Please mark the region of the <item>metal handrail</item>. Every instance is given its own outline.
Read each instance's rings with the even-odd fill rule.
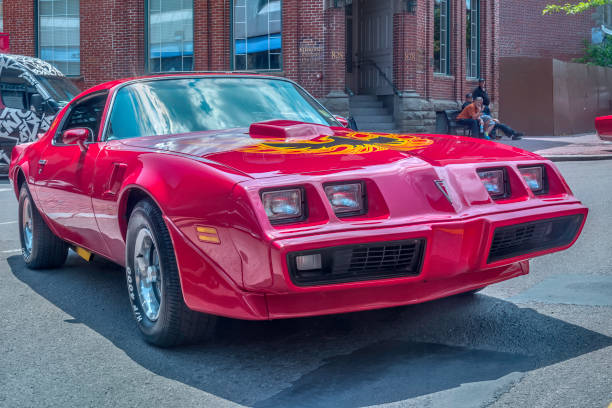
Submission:
[[[386,74],[380,67],[376,62],[370,59],[365,59],[367,60],[361,60],[359,64],[360,66],[364,64],[368,64],[373,65],[386,82],[390,85],[395,95],[400,96],[401,96],[401,92],[399,90],[395,85],[392,80],[389,79]]]

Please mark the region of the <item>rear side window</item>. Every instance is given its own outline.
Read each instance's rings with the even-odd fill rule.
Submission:
[[[22,72],[23,71],[11,68],[3,68],[0,80],[0,93],[3,104],[8,108],[20,109],[22,110],[29,109],[29,95],[36,92],[34,88],[30,85],[21,77]]]
[[[1,90],[2,102],[7,108],[11,108],[25,110],[26,108],[26,94],[25,90],[23,91],[5,90]]]

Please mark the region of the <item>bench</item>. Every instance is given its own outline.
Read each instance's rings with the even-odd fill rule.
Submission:
[[[457,110],[445,110],[444,113],[447,125],[448,133],[454,135],[472,136],[470,131],[472,130],[470,126],[464,125],[457,123],[457,117],[461,111]]]

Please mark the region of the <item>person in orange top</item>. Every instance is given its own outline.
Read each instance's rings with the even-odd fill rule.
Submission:
[[[479,96],[473,103],[465,107],[457,117],[457,123],[471,127],[472,136],[477,138],[480,134],[480,130],[485,124],[481,118],[483,111],[483,99]],[[494,127],[496,125],[491,121],[485,125],[488,127],[484,130],[484,137],[490,140],[489,133]]]

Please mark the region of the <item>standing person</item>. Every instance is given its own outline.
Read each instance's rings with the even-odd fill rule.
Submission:
[[[488,133],[494,128],[495,124],[492,120],[487,125],[486,129],[484,129],[485,124],[481,118],[483,110],[483,99],[479,97],[475,98],[474,102],[466,107],[457,117],[457,123],[471,127],[472,135],[474,137],[478,137],[482,127],[484,132],[484,138],[490,140]]]
[[[478,86],[472,91],[472,95],[474,99],[479,97],[483,99],[484,110],[483,111],[486,115],[491,115],[489,107],[490,103],[490,99],[485,87],[486,82],[484,78],[480,78],[478,82]]]
[[[467,106],[473,103],[473,95],[470,93],[469,93],[465,95],[465,99],[463,104],[461,108],[461,110],[465,109]]]

